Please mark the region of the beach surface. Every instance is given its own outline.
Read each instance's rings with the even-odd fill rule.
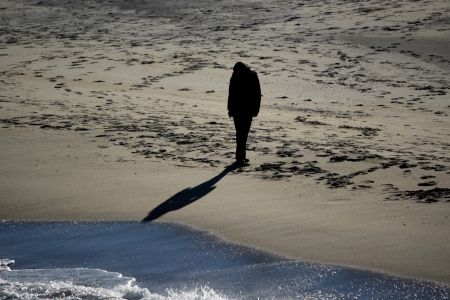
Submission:
[[[0,220],[135,220],[179,222],[219,234],[228,240],[258,247],[300,260],[350,266],[450,284],[450,155],[450,51],[450,4],[446,1],[310,1],[306,2],[262,1],[166,1],[162,4],[151,1],[23,1],[1,0],[0,5]],[[231,168],[234,158],[234,124],[227,116],[226,103],[232,66],[238,61],[246,62],[258,73],[263,95],[260,115],[254,119],[248,143],[249,167]]]

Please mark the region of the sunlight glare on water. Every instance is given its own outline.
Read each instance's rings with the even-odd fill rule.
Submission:
[[[0,299],[221,299],[449,299],[450,287],[434,283],[395,277],[373,272],[327,265],[309,263],[286,259],[276,255],[249,247],[226,242],[208,232],[198,231],[186,226],[169,223],[105,222],[0,222],[0,240],[5,241],[0,250]]]

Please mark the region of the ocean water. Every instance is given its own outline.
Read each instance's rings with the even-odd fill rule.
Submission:
[[[394,277],[379,273],[335,266],[307,263],[283,258],[261,250],[227,242],[207,232],[199,231],[186,226],[171,223],[109,222],[39,222],[1,221],[0,229],[0,299],[450,299],[450,287],[434,283]]]

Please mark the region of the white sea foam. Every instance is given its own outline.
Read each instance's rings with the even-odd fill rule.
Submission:
[[[15,262],[14,260],[6,259],[0,259],[0,270],[4,268],[5,269],[10,269],[7,267],[11,265]]]
[[[8,260],[0,260],[3,266],[0,270],[0,299],[22,299],[26,300],[59,299],[68,299],[72,300],[85,299],[93,299],[97,300],[106,299],[129,299],[158,300],[169,299],[178,300],[193,299],[197,300],[228,299],[207,288],[202,288],[189,291],[179,291],[169,290],[166,296],[151,293],[148,289],[139,287],[135,282],[134,278],[124,277],[121,274],[97,269],[81,269],[77,268],[59,269],[37,269],[11,270],[8,266],[14,261]]]

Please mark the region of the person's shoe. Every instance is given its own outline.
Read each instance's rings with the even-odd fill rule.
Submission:
[[[236,161],[236,165],[239,167],[244,167],[249,165],[248,161],[250,160],[247,159],[242,160]]]

